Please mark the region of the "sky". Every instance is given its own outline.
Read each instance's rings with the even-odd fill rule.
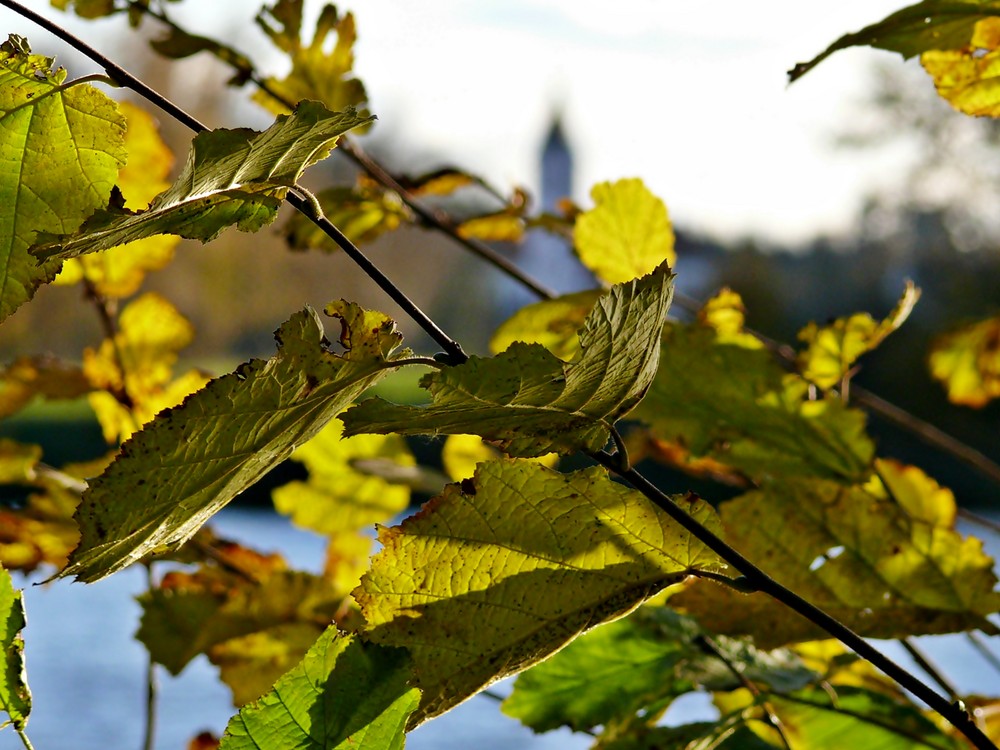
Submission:
[[[355,68],[368,87],[372,109],[380,118],[376,135],[391,142],[393,152],[434,155],[483,175],[503,190],[538,184],[538,150],[554,113],[560,113],[577,160],[572,197],[586,207],[591,184],[639,175],[666,202],[676,224],[728,240],[754,236],[776,243],[798,243],[819,235],[847,232],[866,194],[899,178],[900,157],[832,150],[832,139],[848,124],[868,88],[873,61],[900,56],[866,49],[839,52],[791,87],[785,73],[796,62],[811,58],[842,34],[878,20],[905,4],[900,0],[841,0],[830,2],[715,0],[617,0],[611,5],[590,0],[359,0],[340,9],[354,11],[359,31]],[[223,34],[248,53],[263,49],[261,38],[246,24],[258,4],[244,1],[188,2],[167,6],[188,28],[208,35]],[[73,30],[96,43],[120,25],[74,23]],[[36,52],[49,53],[45,34],[29,34]],[[66,18],[40,0],[28,3],[53,18]],[[0,10],[0,19],[11,31],[10,12]]]

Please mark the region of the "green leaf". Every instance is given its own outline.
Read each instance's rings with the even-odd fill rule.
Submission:
[[[574,232],[574,245],[581,262],[607,283],[620,283],[647,274],[662,264],[673,265],[676,260],[673,231],[665,204],[648,190],[640,179],[624,179],[614,183],[599,183],[590,191],[596,207],[577,217]]]
[[[403,747],[406,720],[419,701],[419,692],[407,684],[410,674],[406,651],[372,645],[352,636],[337,633],[331,626],[309,651],[300,664],[280,679],[271,691],[254,704],[246,707],[230,720],[219,750],[399,750]]]
[[[659,369],[648,394],[632,416],[649,423],[656,438],[678,444],[697,457],[707,457],[737,469],[754,479],[783,476],[813,476],[858,482],[868,475],[875,448],[865,433],[865,414],[845,407],[837,397],[809,400],[806,382],[781,370],[770,352],[721,342],[716,332],[704,326],[667,325],[664,330]]]
[[[309,99],[320,101],[333,111],[350,107],[360,107],[368,100],[362,81],[352,75],[354,60],[353,46],[356,39],[354,16],[350,13],[340,16],[335,6],[328,4],[324,5],[317,20],[312,40],[305,46],[301,40],[303,0],[279,0],[272,6],[263,8],[257,17],[257,23],[277,47],[291,58],[292,68],[286,77],[280,80],[270,77],[266,79],[266,87],[254,95],[254,100],[277,115],[288,111],[287,104]],[[367,126],[373,118],[367,118],[362,124]],[[335,42],[330,44],[331,34]]]
[[[769,695],[768,700],[789,737],[795,737],[795,750],[827,750],[834,737],[838,747],[848,747],[857,750],[957,750],[968,746],[948,736],[911,704],[901,704],[879,693],[856,688],[839,686],[829,692],[819,687],[787,695]]]
[[[855,46],[868,46],[900,53],[906,58],[931,50],[951,50],[966,46],[971,39],[976,21],[1000,15],[1000,0],[925,0],[904,8],[857,32],[844,35],[809,62],[797,64],[789,73],[790,81],[794,82],[836,51]]]
[[[749,493],[720,506],[727,541],[781,583],[865,637],[886,638],[949,632],[978,628],[991,632],[997,630],[985,617],[1000,610],[992,559],[983,552],[981,540],[961,537],[952,526],[954,498],[938,497],[938,502],[952,507],[916,518],[891,499],[866,490],[829,481],[800,479],[765,484],[762,490]],[[753,635],[758,645],[767,648],[794,642],[826,637],[825,632],[763,594],[744,595],[711,583],[697,581],[671,598],[671,604],[695,616],[706,629],[717,633]]]
[[[279,116],[271,127],[260,133],[248,129],[208,131],[195,136],[186,164],[173,185],[154,199],[145,211],[131,212],[114,199],[107,209],[96,213],[75,233],[60,236],[40,235],[32,251],[40,258],[71,258],[160,234],[174,234],[207,242],[232,225],[243,231],[256,231],[272,221],[287,189],[295,184],[304,169],[329,155],[338,137],[347,131],[372,119],[359,116],[354,110],[332,112],[315,102],[303,102],[291,116]]]
[[[10,574],[0,566],[0,647],[3,657],[0,673],[0,710],[6,713],[10,720],[0,723],[0,729],[10,723],[19,731],[25,728],[31,709],[31,696],[26,680],[23,655],[23,641],[19,634],[25,626],[25,617],[21,591],[15,590]]]
[[[390,318],[345,302],[328,305],[327,314],[340,320],[342,356],[330,351],[318,315],[309,308],[295,315],[277,331],[278,353],[268,361],[252,360],[233,373],[217,379],[173,409],[167,410],[123,445],[119,458],[99,477],[92,481],[76,515],[83,537],[63,575],[75,575],[80,581],[96,581],[148,555],[177,547],[193,535],[207,519],[318,432],[336,414],[387,373],[393,359],[406,356],[408,352],[393,353],[402,340]]]
[[[0,47],[0,160],[4,165],[0,177],[0,265],[0,321],[32,297],[39,286],[54,279],[60,264],[50,260],[39,263],[27,250],[39,231],[72,232],[96,209],[106,204],[126,155],[124,148],[125,122],[114,102],[90,85],[65,86],[66,70],[52,70],[53,58],[29,54],[26,40],[13,36]]]
[[[747,727],[740,716],[732,716],[716,722],[701,722],[676,726],[638,727],[627,735],[606,741],[601,738],[592,750],[776,750],[776,746],[764,740]]]
[[[373,642],[408,648],[413,659],[417,685],[425,696],[411,723],[418,723],[443,712],[494,681],[524,669],[545,658],[594,625],[620,617],[666,585],[677,582],[696,570],[722,571],[722,561],[638,493],[610,480],[599,467],[564,475],[532,461],[505,459],[479,465],[474,479],[451,485],[398,527],[379,530],[383,547],[354,595],[369,626],[364,636]],[[677,499],[694,518],[711,529],[717,526],[714,513],[708,505],[692,497]]]
[[[560,359],[567,361],[574,359],[580,351],[580,342],[577,332],[584,324],[587,316],[601,294],[600,290],[587,290],[527,305],[516,312],[497,329],[490,341],[490,348],[495,354],[503,351],[517,341],[540,344]]]
[[[71,9],[82,18],[95,19],[111,15],[117,11],[115,0],[51,0],[52,6],[64,11]]]
[[[665,607],[642,606],[628,617],[602,626],[578,638],[557,654],[520,675],[501,710],[540,733],[565,725],[577,731],[614,721],[696,689],[729,690],[743,685],[723,661],[705,648],[701,641],[702,632],[694,621],[680,616]],[[777,689],[792,690],[802,688],[817,678],[791,651],[760,652],[747,642],[721,637],[714,638],[716,645],[745,678]]]
[[[494,359],[471,357],[467,363],[428,374],[420,383],[433,394],[434,403],[427,407],[400,407],[377,398],[348,410],[343,417],[348,435],[366,432],[414,434],[476,434],[496,442],[511,455],[533,457],[550,452],[597,451],[607,443],[612,425],[643,398],[657,370],[659,333],[672,296],[672,273],[663,265],[651,275],[614,288],[598,300],[580,332],[581,357],[570,363],[562,362],[541,346],[516,343]]]

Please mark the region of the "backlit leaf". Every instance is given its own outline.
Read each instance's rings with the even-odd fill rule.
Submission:
[[[316,196],[327,218],[353,242],[358,245],[371,242],[383,234],[395,230],[403,223],[409,221],[408,211],[396,195],[362,181],[355,187],[335,187],[320,192]],[[339,251],[338,246],[313,222],[297,211],[288,219],[283,228],[283,232],[290,247],[295,250],[322,249],[329,251]]]
[[[868,313],[857,313],[845,318],[840,318],[825,326],[821,327],[812,322],[799,333],[799,339],[808,346],[799,355],[799,364],[803,377],[823,389],[833,388],[848,376],[859,356],[878,347],[884,339],[906,320],[921,293],[911,282],[907,282],[906,288],[897,305],[883,321],[877,322]]]
[[[93,19],[107,16],[117,12],[115,0],[51,0],[51,4],[58,9],[65,11],[71,9],[82,18]]]
[[[279,676],[298,663],[331,621],[347,591],[337,592],[328,580],[306,573],[287,570],[280,558],[264,558],[250,569],[237,557],[230,563],[231,552],[224,546],[219,553],[224,561],[245,572],[241,575],[212,566],[203,566],[193,573],[168,573],[159,586],[138,597],[144,612],[136,638],[144,643],[155,661],[163,665],[173,674],[177,674],[197,655],[204,654],[221,669],[222,680],[232,689],[234,705],[243,705],[265,693]],[[251,553],[244,549],[242,558]]]
[[[577,217],[574,233],[574,244],[581,261],[602,280],[610,284],[620,283],[648,274],[663,263],[671,266],[675,264],[674,235],[665,204],[648,190],[640,179],[624,179],[614,183],[605,182],[595,185],[590,192],[596,206]]]
[[[93,387],[79,367],[48,355],[40,355],[31,357],[20,357],[0,371],[0,417],[10,416],[25,407],[36,397],[55,400],[64,399],[73,399],[88,393]]]
[[[518,243],[524,238],[525,223],[523,218],[507,211],[501,211],[496,213],[475,217],[462,222],[457,228],[458,235],[468,239],[477,239],[487,242],[505,242]]]
[[[446,440],[441,452],[441,459],[444,470],[452,482],[473,477],[477,464],[498,459],[502,454],[495,448],[476,435],[449,435]],[[553,453],[530,459],[550,468],[555,468],[559,460],[558,454]]]
[[[10,574],[0,566],[0,650],[2,657],[0,672],[0,711],[6,713],[8,718],[0,724],[0,729],[9,724],[13,724],[15,728],[23,729],[27,723],[31,708],[31,694],[27,685],[23,655],[24,644],[20,634],[25,625],[25,616],[21,592],[15,589]]]
[[[949,737],[912,704],[901,704],[879,693],[848,687],[840,687],[830,691],[818,687],[786,695],[769,694],[768,702],[776,714],[786,735],[791,738],[796,750],[828,750],[832,738],[836,738],[837,746],[865,750],[869,748],[881,750],[957,750],[968,746]]]
[[[345,434],[398,432],[404,434],[476,434],[496,442],[510,455],[532,457],[554,452],[597,451],[609,440],[611,426],[642,399],[657,369],[659,333],[672,296],[672,274],[662,266],[651,275],[613,288],[597,301],[580,332],[581,357],[567,364],[539,345],[515,343],[494,359],[471,357],[467,363],[427,374],[420,385],[431,392],[435,402],[429,407],[396,406],[381,399],[368,400],[344,413]]]
[[[950,523],[934,524],[911,516],[896,502],[853,487],[827,481],[802,479],[772,484],[721,505],[727,541],[785,585],[862,635],[881,639],[979,628],[995,630],[985,617],[1000,609],[1000,594],[994,592],[993,560],[984,553],[979,539],[961,537]],[[685,609],[711,631],[729,634],[751,634],[762,648],[825,637],[823,631],[764,594],[745,595],[700,581],[670,598],[672,605]],[[942,504],[954,503],[952,498],[938,497]]]
[[[275,506],[279,512],[289,516],[296,525],[328,536],[357,531],[379,522],[387,522],[407,507],[411,498],[408,485],[388,482],[376,473],[366,472],[365,467],[373,463],[389,464],[400,469],[412,468],[416,463],[403,438],[397,435],[363,435],[343,438],[343,426],[339,419],[333,419],[311,440],[296,450],[292,458],[303,463],[309,471],[309,482],[294,482],[275,489],[273,495]]]
[[[0,260],[0,321],[31,298],[39,286],[54,279],[60,264],[51,260],[39,262],[28,251],[38,232],[72,232],[96,209],[106,204],[126,155],[124,147],[124,121],[114,102],[89,84],[66,87],[66,70],[52,68],[52,58],[28,54],[25,40],[13,37],[0,47],[0,158],[5,166],[0,172]]]
[[[979,408],[1000,395],[1000,317],[993,317],[962,328],[938,338],[933,344],[929,358],[930,373],[946,387],[949,400],[954,403]]]
[[[289,187],[293,186],[304,169],[327,156],[341,134],[367,121],[352,110],[332,113],[316,102],[303,102],[290,116],[279,116],[271,127],[260,133],[248,129],[207,131],[196,136],[184,168],[172,186],[155,198],[146,210],[133,212],[123,207],[114,196],[108,208],[97,212],[75,233],[58,237],[51,235],[39,236],[39,242],[32,250],[37,257],[65,259],[114,247],[152,236],[168,233],[208,242],[232,224],[242,231],[255,231],[273,221],[281,200]]]
[[[310,42],[306,45],[301,41],[303,0],[278,0],[272,7],[265,6],[257,17],[258,24],[277,47],[290,57],[293,69],[281,80],[271,77],[266,79],[266,89],[254,94],[254,100],[277,115],[288,112],[287,103],[297,103],[303,100],[317,100],[333,111],[363,106],[367,99],[364,84],[352,74],[354,59],[353,46],[356,39],[354,16],[350,13],[340,16],[335,6],[328,4],[323,6]],[[366,127],[374,118],[366,118],[357,125]],[[281,100],[267,92],[274,92]]]
[[[561,474],[530,461],[504,459],[479,466],[474,479],[451,485],[400,526],[379,531],[383,546],[355,594],[369,627],[364,636],[377,643],[408,647],[413,659],[417,685],[425,694],[413,724],[441,713],[496,680],[526,668],[543,659],[594,625],[619,617],[668,584],[684,579],[691,571],[724,569],[720,560],[641,495],[609,480],[601,468]],[[712,529],[717,523],[710,506],[691,497],[677,500],[695,518]]]
[[[496,354],[508,348],[516,341],[541,344],[558,358],[569,362],[580,353],[580,340],[577,333],[584,324],[587,316],[601,295],[601,290],[585,290],[549,300],[545,300],[527,305],[516,312],[497,329],[490,341],[490,349]]]
[[[715,329],[717,342],[721,344],[731,344],[753,349],[763,348],[763,343],[756,337],[744,330],[746,310],[741,296],[727,287],[724,287],[706,302],[698,312],[698,323]]]
[[[55,282],[61,284],[73,284],[86,277],[91,283],[96,291],[106,297],[117,298],[130,296],[138,290],[147,272],[161,269],[171,262],[179,238],[171,235],[158,235],[97,253],[67,260]],[[131,209],[144,209],[155,196],[169,187],[168,176],[173,164],[173,155],[160,136],[153,118],[147,112],[127,102],[119,105],[128,122],[125,144],[129,155],[128,164],[119,172],[118,185],[126,200],[125,207]]]
[[[409,352],[394,353],[401,339],[389,317],[344,302],[330,304],[326,313],[341,320],[340,344],[347,350],[339,355],[330,351],[318,315],[308,308],[295,315],[277,331],[278,353],[269,360],[253,360],[187,398],[182,405],[165,412],[123,445],[120,457],[90,485],[77,514],[83,537],[64,575],[76,575],[79,580],[92,581],[113,573],[151,553],[177,547],[194,534],[208,518],[318,432],[336,414],[387,373],[393,359]]]
[[[721,343],[715,331],[703,326],[667,325],[664,330],[659,369],[648,394],[632,415],[650,424],[655,437],[678,445],[696,459],[707,458],[737,469],[753,479],[778,476],[819,476],[858,482],[867,475],[875,448],[865,433],[865,414],[846,408],[839,399],[831,397],[810,401],[805,383],[799,377],[785,373],[768,351]]]
[[[373,645],[353,636],[338,633],[331,626],[307,653],[302,662],[280,679],[271,691],[255,703],[244,708],[229,721],[219,750],[402,750],[406,720],[419,701],[419,691],[408,686],[410,672],[406,651]]]
[[[811,61],[797,64],[789,73],[790,80],[795,81],[836,51],[854,46],[869,46],[897,52],[907,58],[932,50],[951,50],[965,47],[970,41],[976,23],[982,19],[1000,15],[1000,2],[996,0],[926,0],[906,7],[859,31],[844,35]]]
[[[702,632],[694,622],[663,607],[641,607],[629,616],[587,632],[549,659],[520,675],[502,708],[505,714],[517,718],[538,733],[564,725],[580,731],[667,703],[675,697],[696,689],[727,690],[744,685],[726,664],[701,643]],[[817,678],[790,651],[760,652],[747,642],[719,636],[713,641],[745,678],[777,689],[792,690],[804,687]]]
[[[992,17],[976,22],[969,45],[960,49],[927,51],[921,55],[921,63],[934,80],[935,86],[939,94],[958,110],[970,115],[1000,117],[1000,39],[1000,18]]]

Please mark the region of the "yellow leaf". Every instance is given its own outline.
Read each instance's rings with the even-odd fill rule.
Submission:
[[[947,520],[948,513],[938,513],[936,525],[913,517],[903,506],[858,487],[813,479],[790,480],[764,484],[761,489],[724,503],[720,509],[727,541],[779,581],[863,636],[889,638],[981,628],[992,633],[996,628],[985,618],[1000,609],[993,560],[984,553],[980,539],[962,537]],[[763,594],[742,595],[713,583],[698,581],[671,598],[671,605],[691,613],[704,627],[722,634],[751,634],[762,649],[825,636],[822,630]]]
[[[408,648],[424,698],[412,722],[417,723],[443,712],[494,681],[517,672],[547,657],[588,628],[621,616],[664,587],[683,579],[693,570],[723,571],[724,563],[637,492],[611,481],[603,470],[595,468],[564,475],[529,461],[505,459],[478,465],[475,478],[451,485],[400,526],[379,531],[383,547],[354,595],[368,624],[365,639],[381,644]],[[677,500],[691,515],[710,528],[719,528],[713,510],[691,495]]]
[[[449,435],[446,440],[442,452],[442,461],[445,471],[454,482],[473,477],[477,464],[487,461],[495,460],[501,457],[501,452],[487,443],[480,437],[476,435]],[[549,468],[554,468],[558,464],[559,454],[551,453],[540,457],[529,459],[537,462]]]
[[[0,484],[28,484],[34,481],[35,475],[35,467],[42,458],[42,450],[40,446],[23,444],[7,438],[0,438]]]
[[[949,400],[954,403],[979,408],[1000,395],[1000,315],[962,328],[938,338],[932,346],[929,360],[930,374],[945,385]]]
[[[890,497],[906,510],[912,519],[936,526],[953,528],[957,513],[957,506],[954,495],[950,489],[943,487],[917,467],[902,464],[891,459],[876,459],[875,463],[878,476],[888,491]]]
[[[505,211],[469,219],[456,228],[460,236],[467,239],[477,239],[488,242],[508,242],[517,243],[523,239],[525,226],[523,218]]]
[[[740,295],[725,286],[704,304],[698,313],[698,321],[703,325],[713,328],[716,332],[716,341],[720,344],[731,344],[753,349],[763,348],[762,342],[751,334],[744,332],[746,309]]]
[[[959,49],[926,51],[921,56],[921,63],[933,79],[938,93],[956,109],[970,115],[998,117],[1000,113],[1000,33],[1000,19],[991,16],[977,22],[969,45]]]
[[[541,344],[563,361],[572,361],[580,353],[580,340],[577,334],[597,300],[601,295],[601,290],[587,290],[527,305],[516,312],[496,330],[490,341],[490,348],[495,354],[504,351],[516,341]]]
[[[895,698],[903,698],[904,695],[897,684],[865,660],[857,656],[838,641],[830,639],[796,644],[793,649],[802,660],[804,666],[822,676],[823,681],[835,686],[849,686],[862,688],[889,695]]]
[[[343,422],[334,418],[314,437],[295,451],[293,459],[302,462],[310,472],[308,482],[293,482],[276,489],[272,494],[276,509],[291,518],[296,525],[327,535],[338,535],[372,526],[375,522],[387,522],[408,507],[411,489],[405,484],[389,482],[375,471],[367,471],[366,466],[374,462],[388,463],[398,467],[414,467],[416,462],[401,436],[365,434],[343,439]]]
[[[665,204],[648,190],[640,179],[624,179],[614,183],[606,182],[595,185],[590,192],[596,206],[577,218],[574,233],[574,244],[580,260],[603,281],[610,284],[622,283],[647,274],[665,261],[671,266],[675,264],[674,234]]]
[[[91,282],[99,293],[107,297],[118,298],[129,296],[139,289],[147,272],[161,269],[171,262],[179,237],[167,234],[152,237],[100,252],[67,260],[55,282],[63,285],[74,284],[85,278]],[[119,171],[118,185],[126,200],[125,206],[134,210],[145,209],[152,198],[169,187],[168,177],[174,162],[173,154],[160,137],[155,121],[147,112],[127,101],[118,106],[128,120],[125,144],[129,156],[128,163]]]
[[[798,358],[803,377],[823,389],[828,389],[836,385],[849,375],[855,363],[860,356],[874,349],[906,320],[920,295],[920,291],[909,280],[901,297],[896,306],[884,320],[877,322],[867,313],[858,313],[845,318],[840,318],[823,327],[811,323],[799,333],[799,339],[806,343],[807,347]]]

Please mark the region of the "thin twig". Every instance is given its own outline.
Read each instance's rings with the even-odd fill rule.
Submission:
[[[464,362],[467,358],[459,343],[450,337],[375,266],[364,254],[325,217],[316,217],[308,200],[293,191],[286,193],[286,200],[310,219],[342,248],[344,252],[369,275],[384,292],[433,339],[444,348],[452,363]],[[52,33],[102,67],[109,76],[121,86],[132,90],[192,130],[199,133],[209,129],[204,124],[89,45],[48,19],[28,9],[15,0],[0,0],[0,4],[7,7]]]
[[[149,653],[146,672],[146,699],[144,736],[142,750],[154,750],[157,718],[158,690],[158,682],[156,670],[156,664],[151,653]],[[147,562],[145,566],[146,572],[147,588],[151,592],[155,585],[151,564]]]
[[[24,728],[20,726],[15,725],[15,730],[23,745],[26,750],[35,750]]]
[[[979,633],[975,631],[970,631],[965,634],[968,641],[993,668],[996,672],[1000,673],[1000,658],[992,651]]]
[[[703,526],[635,469],[625,470],[619,466],[616,457],[605,452],[590,454],[593,459],[627,481],[690,533],[746,578],[753,587],[767,594],[807,619],[854,651],[908,690],[947,720],[979,750],[998,750],[961,706],[953,704],[908,671],[877,650],[859,635],[838,620],[779,583],[719,537]]]
[[[926,674],[937,683],[953,702],[960,699],[960,693],[955,685],[917,644],[914,639],[907,637],[897,640]]]
[[[350,136],[344,136],[339,143],[339,152],[345,155],[383,187],[397,194],[404,204],[427,226],[444,234],[502,272],[514,279],[541,298],[549,299],[557,296],[556,292],[542,284],[484,242],[461,235],[456,224],[447,213],[426,206],[395,176]],[[298,104],[275,90],[255,69],[247,56],[230,46],[222,43],[216,43],[216,57],[232,67],[238,72],[238,79],[248,81],[275,100],[291,110]],[[162,11],[154,11],[145,4],[132,1],[129,6],[153,17],[178,33],[189,34],[186,30],[177,24]],[[475,179],[477,183],[497,198],[503,199],[500,192],[481,179]]]
[[[776,732],[780,738],[786,750],[792,750],[789,740],[785,733],[783,725],[773,708],[755,684],[747,678],[723,652],[716,642],[708,634],[700,634],[695,640],[701,649],[720,660],[741,684],[746,689],[753,695],[763,709],[767,718],[767,722]]]

